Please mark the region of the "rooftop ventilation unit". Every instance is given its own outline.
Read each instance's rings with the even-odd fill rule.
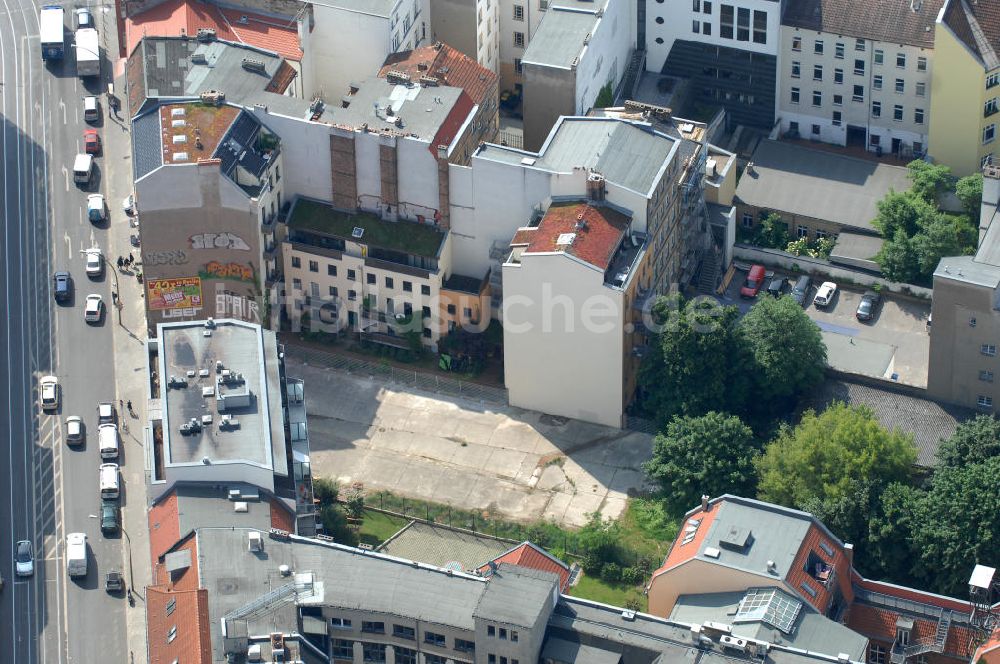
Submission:
[[[196,35],[197,40],[203,42],[210,42],[215,40],[216,36],[216,30],[211,28],[198,28]]]
[[[208,63],[207,56],[203,53],[196,53],[191,55],[190,61],[192,64],[203,65],[207,65]]]
[[[263,540],[260,532],[254,531],[248,532],[248,551],[253,552],[261,552],[263,549]]]
[[[358,227],[354,227],[352,230],[352,238],[359,239],[363,237],[364,232],[364,228]]]
[[[242,24],[248,24],[249,20],[247,15],[241,15],[239,19],[239,23]]]
[[[246,70],[264,74],[266,71],[265,63],[260,60],[249,58],[242,58],[242,67]]]
[[[576,235],[575,233],[561,233],[558,237],[556,243],[558,245],[572,245],[575,239]]]
[[[201,101],[204,103],[217,106],[222,105],[225,101],[225,93],[221,91],[212,90],[202,92],[199,96]]]

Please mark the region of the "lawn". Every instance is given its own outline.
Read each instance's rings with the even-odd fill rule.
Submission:
[[[638,599],[640,603],[640,611],[647,611],[647,598],[643,595],[638,587],[633,588],[620,584],[612,585],[597,577],[584,574],[579,580],[577,584],[568,591],[571,596],[594,601],[618,607],[623,607],[629,598]]]
[[[373,510],[365,509],[363,523],[359,533],[361,542],[377,547],[405,526],[409,521],[405,519],[388,515]]]

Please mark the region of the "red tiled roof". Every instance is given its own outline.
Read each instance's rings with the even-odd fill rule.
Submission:
[[[984,664],[1000,664],[1000,626],[993,633],[991,637],[977,648],[976,653],[972,656],[972,661],[977,662],[981,662]]]
[[[474,104],[469,96],[463,91],[459,95],[447,116],[441,124],[429,148],[432,154],[437,158],[437,145],[449,146],[459,133],[474,108]]]
[[[795,559],[786,577],[786,583],[820,612],[825,613],[833,597],[832,591],[806,570],[811,553],[825,563],[833,568],[836,582],[842,595],[849,602],[853,600],[853,592],[851,584],[851,569],[849,560],[839,544],[828,536],[814,523],[810,527],[801,544]],[[806,584],[816,592],[815,597],[801,589],[802,583]],[[820,545],[824,541],[834,552],[831,557]]]
[[[184,34],[194,36],[199,28],[215,29],[217,38],[245,44],[276,53],[285,58],[299,62],[303,57],[296,22],[234,9],[224,9],[198,0],[167,0],[125,20],[129,54],[144,36],[178,37]],[[246,22],[240,22],[245,15]]]
[[[883,609],[861,604],[854,604],[850,609],[848,616],[847,627],[863,635],[875,640],[892,643],[895,639],[897,614],[887,609]]]
[[[709,507],[708,511],[699,509],[692,512],[687,515],[675,540],[662,566],[653,573],[653,577],[665,572],[696,557],[697,553],[708,533],[712,523],[722,507],[722,502],[717,502]],[[692,521],[699,521],[694,538],[686,544],[681,544],[687,534],[686,530]]]
[[[963,42],[984,62],[987,69],[995,68],[1000,52],[1000,9],[995,2],[979,2],[952,0],[948,4],[942,19]]]
[[[172,591],[160,586],[148,586],[146,595],[147,635],[149,647],[149,663],[154,664],[169,664],[173,662],[187,662],[203,664],[211,664],[212,660],[207,590]],[[173,608],[168,616],[167,604],[173,602]],[[171,630],[176,630],[174,638],[169,637]]]
[[[564,592],[568,586],[569,578],[569,570],[568,566],[535,545],[527,541],[492,560],[495,564],[507,563],[555,574],[560,577],[560,591]],[[479,568],[478,572],[484,572],[489,569],[489,563]]]
[[[270,506],[270,515],[271,527],[280,529],[291,533],[295,533],[295,517],[285,505],[279,499],[273,498],[269,500]]]
[[[602,270],[607,269],[621,239],[628,229],[628,217],[609,208],[592,206],[586,203],[551,204],[537,228],[531,231],[530,243],[523,253],[566,252]],[[565,234],[575,234],[571,244],[559,244],[558,239]],[[578,229],[576,224],[580,221],[585,222],[585,226]]]
[[[150,543],[150,549],[153,565],[168,550],[177,543],[180,537],[177,498],[175,491],[171,491],[168,495],[162,498],[149,509],[148,516]]]
[[[497,83],[497,75],[463,53],[441,42],[407,51],[390,54],[378,74],[379,78],[385,78],[391,70],[407,74],[411,80],[416,81],[424,76],[436,78],[443,85],[462,88],[477,105],[482,105],[490,93],[495,91]]]

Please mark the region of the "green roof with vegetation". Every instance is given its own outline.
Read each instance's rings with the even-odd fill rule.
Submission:
[[[338,210],[325,203],[306,199],[299,199],[292,210],[287,224],[291,229],[314,232],[358,242],[363,244],[425,257],[436,257],[444,237],[444,233],[429,225],[410,221],[386,222],[370,212],[350,213]],[[354,228],[361,228],[365,231],[360,239],[352,236]]]

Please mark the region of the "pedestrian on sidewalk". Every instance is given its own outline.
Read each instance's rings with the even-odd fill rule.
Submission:
[[[134,416],[133,405],[132,407],[132,402],[129,400],[126,405],[127,409],[129,413],[130,414]]]
[[[135,260],[133,255],[130,251],[130,253],[128,257],[128,261],[129,265],[133,265]]]
[[[124,259],[123,257],[119,255],[117,259],[117,266],[120,271],[123,268],[124,264]]]

